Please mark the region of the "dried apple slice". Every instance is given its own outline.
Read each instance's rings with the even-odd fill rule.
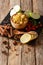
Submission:
[[[38,36],[37,32],[33,31],[29,31],[31,32],[27,32],[31,35],[31,40],[33,40],[37,38]]]

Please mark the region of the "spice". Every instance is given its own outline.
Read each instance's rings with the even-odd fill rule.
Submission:
[[[8,56],[8,53],[6,51],[2,51],[3,54]]]
[[[3,40],[3,44],[7,45],[8,42],[5,40],[4,42]]]
[[[6,46],[7,50],[8,49],[12,48],[10,46]]]
[[[17,42],[15,41],[12,43],[15,45],[17,45]]]

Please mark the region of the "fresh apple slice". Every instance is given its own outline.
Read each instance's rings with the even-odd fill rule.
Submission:
[[[19,5],[15,5],[11,11],[10,14],[10,16],[12,16],[18,12],[22,10],[21,9]]]
[[[31,35],[27,33],[26,33],[22,35],[20,39],[21,43],[26,44],[24,43],[28,43],[31,39]]]
[[[17,13],[15,11],[13,8],[10,13],[10,16],[12,16]]]
[[[35,19],[39,19],[40,18],[40,14],[39,13],[35,13],[28,10],[24,12],[27,16],[32,18]]]
[[[20,6],[18,5],[16,5],[12,8],[14,8],[15,12],[17,12],[21,10]]]
[[[32,17],[34,19],[39,19],[40,17],[41,16],[37,13],[33,13],[29,16]]]
[[[27,11],[24,12],[24,14],[26,14],[29,18],[32,14],[32,11],[27,10]]]

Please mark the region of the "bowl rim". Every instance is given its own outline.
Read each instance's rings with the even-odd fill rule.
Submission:
[[[18,23],[13,22],[12,18],[14,15],[11,17],[10,18],[10,23],[12,21],[14,24],[19,25],[27,24],[28,22],[28,21],[25,23],[20,24]],[[16,15],[16,14],[15,13],[15,15]]]

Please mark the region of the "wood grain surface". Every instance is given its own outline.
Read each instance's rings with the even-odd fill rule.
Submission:
[[[22,45],[22,65],[33,65],[31,64],[35,65],[35,60],[34,51],[34,47],[33,47],[30,45]]]
[[[32,46],[32,41],[31,44],[28,43],[28,44],[25,45],[21,45],[21,43],[20,42],[16,42],[16,43],[19,43],[17,45],[14,45],[15,40],[9,39],[5,37],[2,37],[0,36],[0,65],[43,65],[43,34],[41,33],[38,38],[35,42],[34,41]],[[34,12],[37,12],[40,13],[41,15],[43,15],[43,0],[0,0],[0,22],[4,19],[8,12],[9,12],[10,9],[15,5],[17,4],[21,6],[22,10],[26,10],[28,9]],[[2,41],[5,41],[5,42]],[[7,42],[6,41],[7,41]],[[6,43],[5,42],[6,42]],[[6,44],[7,43],[7,44]],[[35,43],[36,43],[36,44]],[[35,45],[34,44],[35,44]]]
[[[10,9],[10,0],[0,0],[0,21],[2,21],[8,13]]]
[[[41,15],[43,15],[43,0],[33,0],[33,11],[39,13]]]
[[[9,62],[7,60],[8,59],[8,49],[6,48],[8,46],[8,39],[4,37],[0,37],[0,65],[7,65],[7,62]],[[3,41],[6,41],[6,42]],[[7,42],[7,43],[6,42]],[[6,44],[5,44],[6,43]]]
[[[19,45],[20,44],[14,41],[16,40],[11,40],[10,38],[9,43],[10,48],[9,51],[9,56],[8,61],[8,65],[21,65],[21,50],[22,46]],[[18,45],[14,45],[14,43],[17,43]]]
[[[30,0],[21,0],[20,3],[22,10],[25,10],[23,11],[28,10],[32,10],[32,1]]]
[[[20,0],[10,0],[10,9],[15,5],[20,5]]]
[[[40,35],[37,41],[36,42],[35,52],[36,54],[36,65],[43,65],[43,34],[40,34]]]
[[[2,21],[8,13],[11,8],[15,5],[20,5],[22,9],[23,10],[27,10],[28,9],[34,11],[32,12],[37,12],[41,14],[39,15],[43,15],[43,0],[39,1],[41,0],[0,0],[0,21]]]

